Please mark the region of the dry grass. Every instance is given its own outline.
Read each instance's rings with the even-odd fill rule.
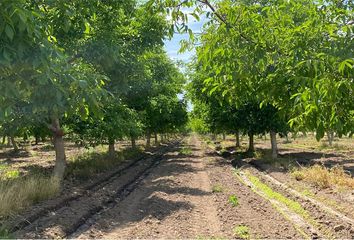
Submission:
[[[350,174],[346,173],[344,169],[340,166],[336,166],[330,169],[320,165],[315,165],[313,166],[295,170],[292,173],[296,180],[303,180],[321,188],[338,187],[343,187],[351,189],[354,189],[354,180]]]
[[[106,154],[88,153],[81,155],[69,162],[68,167],[66,171],[66,177],[78,179],[85,180],[99,173],[105,172],[105,171],[113,169],[127,159],[134,159],[142,154],[142,149],[136,148],[132,149],[128,148],[120,152],[116,152],[115,157],[111,157]]]
[[[60,183],[56,178],[43,176],[30,176],[28,177],[18,178],[14,179],[4,180],[0,182],[0,218],[6,217],[16,213],[21,210],[31,205],[43,200],[51,198],[58,194],[60,189]]]
[[[28,173],[24,176],[16,169],[11,168],[6,165],[0,165],[0,220],[17,213],[38,202],[49,199],[57,195],[60,191],[60,182],[55,178],[49,176],[49,173],[42,173],[40,174],[33,172]],[[68,162],[68,166],[66,172],[66,177],[68,178],[84,180],[94,176],[94,175],[111,169],[120,164],[125,159],[137,158],[136,157],[142,154],[142,149],[131,149],[129,148],[117,153],[114,158],[110,158],[106,154],[88,153],[82,155]]]

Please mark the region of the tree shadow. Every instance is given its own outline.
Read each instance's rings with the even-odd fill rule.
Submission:
[[[284,157],[286,157],[296,159],[302,159],[305,161],[310,162],[313,160],[323,158],[343,157],[345,156],[341,154],[328,153],[314,152],[307,151],[303,151],[301,152],[294,152],[284,153],[280,153],[279,156]],[[283,151],[285,151],[285,149],[280,149]],[[290,152],[290,149],[289,150]]]
[[[33,150],[35,151],[44,152],[48,152],[56,150],[54,149],[54,145],[52,144],[44,144],[42,145],[37,146],[39,145],[37,145],[33,147]],[[66,150],[68,150],[67,147]]]
[[[125,197],[112,206],[109,210],[101,214],[99,218],[103,218],[105,223],[109,223],[109,225],[105,224],[96,224],[90,228],[95,229],[100,232],[109,233],[117,228],[123,228],[130,225],[148,221],[153,224],[158,221],[165,219],[177,212],[182,211],[190,211],[195,207],[191,201],[188,201],[188,196],[205,196],[213,193],[210,191],[206,191],[200,188],[191,185],[191,181],[186,186],[184,180],[188,179],[188,175],[181,178],[176,177],[181,174],[187,174],[202,171],[198,167],[193,165],[198,160],[187,157],[183,160],[181,156],[169,154],[164,156],[160,164],[151,171],[144,180],[131,189],[129,195]],[[46,223],[53,227],[66,230],[65,229],[69,227],[67,223],[61,222],[62,216],[56,222]],[[80,208],[87,208],[87,206],[78,206],[74,205],[75,207],[70,209],[71,214],[77,212],[76,207]],[[44,230],[38,230],[43,232],[43,236],[45,236]],[[69,219],[69,215],[64,218]]]
[[[312,166],[316,164],[321,164],[328,168],[332,168],[339,165],[353,176],[354,174],[354,159],[347,159],[344,155],[331,153],[326,153],[306,151],[285,153],[279,153],[278,158],[274,159],[271,158],[271,149],[257,148],[258,156],[256,157],[246,152],[237,152],[232,161],[232,163],[235,167],[239,167],[242,162],[246,162],[252,165],[262,171],[267,173],[276,172],[280,172],[285,173],[290,171],[291,169],[299,167],[305,167]],[[285,151],[282,148],[281,151]]]
[[[177,212],[182,211],[191,211],[195,206],[187,200],[184,201],[177,197],[182,195],[187,196],[203,196],[212,194],[212,193],[193,187],[182,186],[173,179],[179,174],[184,174],[190,172],[200,171],[186,164],[182,164],[181,160],[176,160],[170,157],[170,161],[166,161],[164,171],[152,176],[152,180],[137,189],[123,202],[116,205],[105,218],[104,222],[110,222],[110,225],[102,224],[96,225],[90,230],[94,229],[107,234],[113,231],[116,231],[132,224],[143,223],[154,224],[167,218]],[[173,199],[173,195],[177,195],[175,199]],[[190,162],[187,159],[184,163]],[[120,211],[120,215],[116,213]]]
[[[29,157],[31,156],[29,152],[25,150],[21,149],[20,149],[17,151],[11,149],[6,151],[0,152],[0,160],[3,159],[13,159]]]

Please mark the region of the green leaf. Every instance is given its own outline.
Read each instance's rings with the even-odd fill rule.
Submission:
[[[319,141],[320,141],[320,138],[321,140],[324,136],[325,131],[322,125],[321,125],[317,128],[316,133],[316,140]]]
[[[217,90],[219,86],[218,85],[214,86],[209,92],[209,95],[211,95]]]
[[[9,25],[6,25],[5,30],[5,32],[8,38],[12,41],[14,36],[14,32],[13,28]]]
[[[89,34],[91,31],[91,26],[87,21],[83,24],[85,25],[85,29],[84,33],[87,34]]]
[[[86,89],[88,85],[87,81],[83,80],[79,80],[79,86],[84,89],[85,87]]]

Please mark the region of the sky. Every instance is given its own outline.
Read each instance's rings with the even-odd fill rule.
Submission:
[[[168,55],[172,60],[177,61],[182,61],[186,63],[190,62],[190,59],[195,55],[195,51],[194,47],[191,51],[187,51],[183,53],[179,53],[180,45],[180,41],[183,40],[188,40],[189,38],[189,34],[187,33],[183,34],[179,34],[175,33],[171,40],[166,40],[164,41],[165,45],[165,49]],[[188,24],[189,28],[194,32],[192,33],[200,33],[203,25],[204,24],[206,20],[205,16],[201,16],[199,21],[196,20],[193,16],[189,15],[188,17],[189,21]],[[187,104],[187,111],[192,111],[193,107],[192,103],[188,101]],[[186,13],[190,12],[194,9],[189,8],[185,8],[181,10]],[[184,93],[178,95],[179,98],[182,99],[184,98]]]
[[[187,40],[189,39],[189,34],[178,34],[176,33],[171,40],[165,40],[165,49],[170,58],[174,60],[180,60],[185,62],[189,62],[190,58],[194,55],[195,55],[195,50],[190,51],[182,53],[178,53],[178,52],[180,48],[180,41],[184,39]],[[201,16],[199,21],[198,21],[193,17],[190,14],[188,17],[189,21],[188,24],[189,28],[194,32],[192,33],[200,33],[203,25],[205,21],[205,16]],[[183,8],[182,11],[186,13],[190,12],[194,9],[189,8]]]

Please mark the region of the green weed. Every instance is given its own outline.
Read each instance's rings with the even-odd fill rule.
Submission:
[[[229,197],[229,201],[233,207],[235,207],[239,205],[238,199],[236,195],[230,195]]]
[[[6,165],[0,165],[0,180],[6,180],[18,178],[20,175],[20,174],[19,170],[15,169],[11,169]]]
[[[250,232],[248,227],[244,225],[238,225],[240,226],[236,226],[233,230],[234,234],[238,237],[244,239],[250,239]]]
[[[184,155],[188,155],[192,154],[192,149],[189,147],[185,147],[181,148],[179,152],[180,152],[180,154]]]
[[[217,184],[218,185],[214,185],[212,188],[212,192],[217,193],[225,191],[224,190],[222,186]]]
[[[273,191],[270,187],[263,183],[256,177],[249,173],[246,174],[248,178],[252,183],[255,187],[265,194],[268,198],[273,199],[284,204],[293,211],[306,219],[310,219],[310,215],[309,214],[299,203],[292,200],[288,198],[277,192]]]

